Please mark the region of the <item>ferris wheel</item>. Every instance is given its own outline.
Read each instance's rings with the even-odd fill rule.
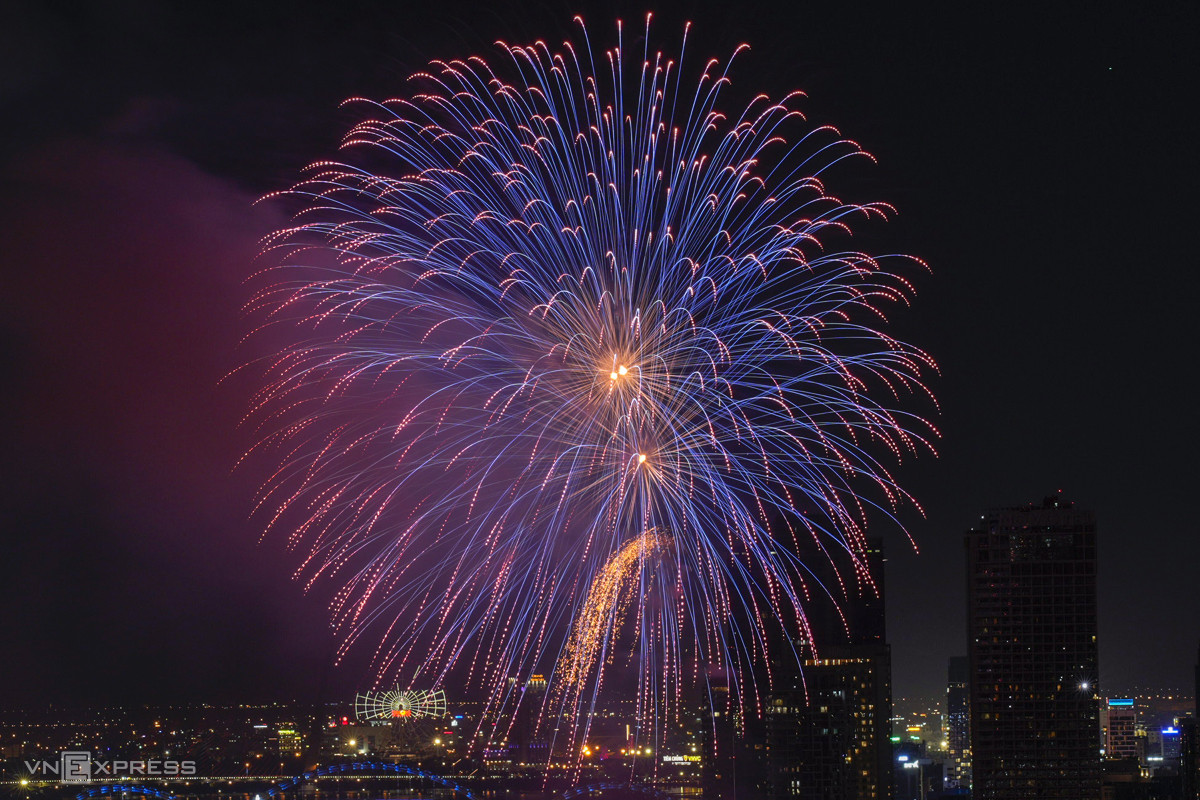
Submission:
[[[398,687],[384,691],[361,693],[356,696],[355,709],[356,719],[361,722],[395,721],[411,719],[427,719],[445,716],[447,710],[445,694],[443,690],[406,690]]]

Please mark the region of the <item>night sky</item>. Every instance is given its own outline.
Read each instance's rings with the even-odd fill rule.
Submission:
[[[288,575],[297,562],[248,515],[264,465],[232,469],[253,435],[238,425],[256,377],[231,371],[262,353],[263,344],[238,346],[247,326],[240,314],[260,237],[282,223],[281,209],[253,200],[294,182],[307,162],[330,157],[357,112],[337,107],[348,96],[387,97],[403,93],[405,77],[432,58],[494,53],[493,40],[561,42],[580,12],[595,40],[609,45],[618,15],[638,27],[646,9],[655,10],[657,44],[676,49],[684,20],[694,21],[693,53],[725,57],[743,40],[753,45],[732,74],[740,92],[805,90],[810,120],[836,125],[880,159],[878,167],[858,167],[831,191],[896,204],[901,214],[867,241],[926,259],[934,272],[917,278],[918,302],[890,330],[934,354],[943,373],[930,382],[942,405],[940,455],[907,460],[896,472],[927,509],[901,515],[922,552],[916,556],[896,528],[876,530],[888,540],[888,617],[896,696],[942,694],[947,656],[965,654],[963,533],[986,507],[1032,502],[1058,490],[1097,513],[1100,535],[1100,638],[1102,691],[1188,686],[1200,636],[1195,300],[1198,295],[1196,3],[1163,3],[1153,13],[1126,3],[889,5],[787,2],[702,3],[440,2],[284,4],[17,3],[0,12],[0,381],[0,532],[0,705],[343,698],[364,681],[361,663],[330,667],[333,643],[320,591],[307,597]]]

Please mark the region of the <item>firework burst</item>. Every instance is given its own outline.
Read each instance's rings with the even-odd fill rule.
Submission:
[[[878,331],[887,307],[909,301],[910,286],[890,265],[916,260],[837,249],[852,222],[888,216],[886,204],[846,204],[826,193],[822,174],[840,160],[870,157],[831,127],[809,128],[795,106],[801,96],[756,97],[736,114],[721,110],[731,61],[699,63],[683,80],[686,33],[677,60],[653,51],[594,50],[581,23],[581,42],[508,47],[496,66],[478,57],[432,64],[399,100],[349,100],[366,115],[345,137],[343,161],[315,163],[306,180],[281,195],[300,207],[294,225],[269,237],[266,252],[273,261],[249,310],[268,327],[284,327],[293,342],[271,365],[252,414],[279,466],[259,505],[305,554],[299,575],[339,586],[332,610],[345,650],[360,642],[373,648],[378,680],[437,687],[457,676],[489,689],[493,715],[510,712],[528,675],[548,673],[547,715],[566,710],[585,727],[609,666],[619,661],[636,670],[643,714],[662,719],[712,668],[725,671],[742,703],[755,694],[747,666],[763,657],[772,625],[803,634],[806,580],[799,539],[857,554],[873,496],[886,514],[910,499],[880,460],[928,447],[931,426],[897,407],[933,365],[927,355]]]

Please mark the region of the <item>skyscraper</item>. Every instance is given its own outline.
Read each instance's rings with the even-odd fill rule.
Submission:
[[[1099,800],[1101,779],[1099,729],[1096,584],[1097,570],[1094,514],[1052,496],[1040,505],[990,510],[966,536],[968,579],[968,643],[970,667],[970,718],[974,796],[978,800]]]
[[[963,655],[949,658],[947,692],[947,718],[949,761],[946,777],[948,785],[952,788],[969,788],[971,784],[970,737],[969,710],[969,686],[970,678],[969,659]]]
[[[890,731],[891,704],[890,651],[886,642],[883,595],[884,559],[880,540],[870,540],[865,551],[833,556],[860,564],[858,571],[841,563],[842,574],[860,576],[859,585],[836,603],[815,593],[806,613],[813,640],[792,642],[801,659],[802,676],[796,669],[790,648],[777,648],[774,663],[774,690],[769,697],[765,715],[769,792],[771,798],[821,798],[825,800],[887,800],[893,796]],[[833,574],[817,576],[827,586],[838,586]],[[821,564],[815,555],[808,563]]]
[[[1108,699],[1107,704],[1107,721],[1105,741],[1105,758],[1110,759],[1137,759],[1139,754],[1136,732],[1136,711],[1133,699]]]
[[[1179,719],[1180,739],[1180,766],[1183,800],[1200,800],[1200,653],[1198,653],[1195,669],[1194,708],[1192,717]]]
[[[509,681],[520,694],[519,702],[509,735],[510,753],[513,765],[519,768],[544,765],[549,757],[550,738],[544,730],[540,730],[539,719],[543,711],[547,682],[543,675],[535,674],[528,679],[523,687],[519,687],[517,679],[511,677]]]

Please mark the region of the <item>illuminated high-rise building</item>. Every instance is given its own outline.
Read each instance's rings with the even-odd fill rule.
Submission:
[[[1161,728],[1158,732],[1158,739],[1159,743],[1158,754],[1165,763],[1179,764],[1181,755],[1181,746],[1180,729],[1174,725]]]
[[[1094,514],[1052,496],[1040,505],[990,510],[966,536],[968,579],[968,643],[970,667],[970,720],[973,796],[978,800],[1099,800],[1101,788],[1096,586],[1097,568]]]
[[[1107,724],[1105,730],[1105,757],[1112,760],[1123,759],[1136,759],[1138,755],[1138,747],[1135,705],[1133,699],[1108,699],[1107,704]]]
[[[949,758],[946,771],[947,786],[951,788],[969,788],[971,783],[969,696],[969,682],[970,676],[969,659],[963,656],[949,658],[947,692],[947,739]]]
[[[768,793],[772,800],[786,798],[821,798],[825,800],[889,800],[893,795],[890,731],[891,704],[890,651],[886,642],[883,594],[884,560],[881,541],[870,540],[866,549],[853,556],[862,569],[857,572],[847,564],[838,564],[844,575],[870,575],[835,604],[817,597],[806,611],[814,642],[799,640],[792,643],[801,658],[802,674],[797,670],[789,648],[775,648],[774,690],[768,699],[765,716]],[[834,576],[821,576],[827,586],[837,586]],[[809,563],[820,564],[815,557]]]
[[[1194,676],[1195,677],[1194,698],[1195,707],[1191,716],[1178,719],[1179,735],[1181,787],[1184,800],[1200,800],[1200,653],[1198,653]]]
[[[539,729],[538,721],[542,711],[548,682],[543,675],[535,674],[526,681],[523,687],[514,689],[521,694],[516,714],[513,720],[509,742],[512,763],[518,768],[543,765],[548,761],[550,743],[545,733]],[[510,683],[517,688],[517,680],[510,677]]]

